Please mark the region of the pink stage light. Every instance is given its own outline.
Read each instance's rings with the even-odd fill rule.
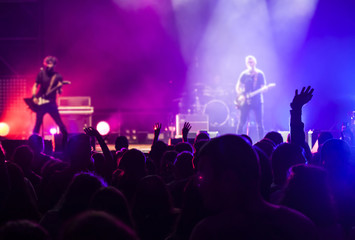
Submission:
[[[57,129],[53,127],[53,128],[50,129],[50,132],[52,135],[57,134]]]
[[[10,131],[10,128],[8,124],[4,122],[0,122],[0,136],[4,137],[8,135]]]
[[[100,121],[97,125],[96,128],[98,132],[102,135],[107,135],[109,133],[110,129],[110,127],[108,123],[104,121]]]

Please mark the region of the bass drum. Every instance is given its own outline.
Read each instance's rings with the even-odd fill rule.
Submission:
[[[209,125],[212,127],[220,127],[226,125],[230,117],[230,110],[226,103],[224,101],[220,100],[211,100],[205,105],[203,110],[203,114],[208,115],[209,119]]]

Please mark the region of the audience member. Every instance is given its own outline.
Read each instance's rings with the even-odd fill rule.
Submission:
[[[60,200],[55,208],[49,211],[45,214],[41,220],[41,225],[48,231],[50,235],[54,238],[59,234],[59,230],[63,223],[78,214],[86,210],[88,210],[91,197],[93,196],[96,191],[102,187],[107,187],[106,183],[99,177],[91,173],[77,173],[73,178],[66,191]]]
[[[331,192],[334,198],[339,216],[339,221],[343,228],[347,237],[350,236],[352,230],[355,225],[355,194],[353,190],[355,189],[354,176],[354,167],[351,163],[351,153],[350,146],[345,141],[338,139],[330,139],[323,144],[321,151],[321,161],[329,176]]]
[[[125,152],[121,160],[117,170],[114,172],[113,177],[112,184],[122,192],[128,200],[129,204],[131,203],[136,190],[136,186],[141,179],[146,176],[146,158],[143,152],[139,150],[135,149],[130,149]]]
[[[51,239],[49,235],[46,230],[37,223],[27,220],[19,220],[15,221],[10,221],[1,227],[0,232],[0,239],[5,240],[49,240]]]
[[[20,167],[16,164],[12,162],[4,162],[2,168],[5,168],[5,177],[9,179],[7,179],[8,186],[4,186],[5,188],[5,196],[1,203],[0,210],[0,226],[10,220],[16,220],[25,219],[35,221],[39,221],[40,217],[40,214],[38,210],[34,189],[30,181],[25,178],[23,172]]]
[[[193,155],[189,152],[183,152],[179,154],[178,154],[176,159],[174,163],[174,180],[168,184],[168,187],[172,196],[174,204],[175,207],[180,208],[182,207],[183,195],[184,190],[186,185],[192,177],[194,173],[193,162]]]
[[[317,236],[314,224],[305,216],[293,210],[280,206],[272,205],[264,201],[261,196],[259,184],[260,180],[260,170],[258,158],[255,152],[252,148],[242,137],[234,135],[226,135],[210,140],[199,153],[200,163],[199,173],[200,187],[204,202],[209,209],[213,211],[214,215],[206,218],[199,223],[192,232],[191,239],[293,239],[317,239]]]
[[[178,152],[179,153],[186,151],[187,151],[193,154],[194,152],[194,150],[191,144],[187,142],[179,142],[181,143],[177,143],[175,146],[174,150]]]
[[[174,163],[178,154],[178,152],[174,151],[166,151],[162,157],[161,165],[160,169],[160,173],[159,175],[161,176],[165,183],[168,183],[174,180],[174,174],[173,176],[174,167]]]
[[[46,183],[40,191],[45,194],[40,195],[41,208],[43,212],[47,211],[55,206],[64,193],[72,179],[75,174],[81,172],[89,171],[93,170],[93,162],[91,158],[91,153],[90,136],[83,134],[78,134],[80,135],[75,135],[70,138],[66,148],[66,158],[69,165],[61,171],[55,171],[49,178],[47,184]]]
[[[126,136],[118,136],[115,141],[115,150],[118,151],[122,151],[122,149],[128,149],[129,145],[129,144],[128,140]]]
[[[265,201],[270,201],[271,187],[271,185],[273,181],[273,176],[272,171],[271,162],[268,156],[257,146],[253,146],[253,148],[256,152],[259,158],[260,172],[260,192]]]
[[[332,136],[331,132],[325,131],[323,131],[318,134],[318,137],[314,147],[313,146],[312,151],[316,151],[313,154],[310,164],[312,164],[318,166],[322,166],[321,159],[321,155],[320,157],[322,147],[327,140],[332,139],[333,139],[333,134]],[[313,148],[317,147],[316,148],[316,149]]]
[[[263,139],[262,139],[258,142],[253,145],[256,146],[260,149],[260,150],[264,152],[268,159],[271,159],[272,154],[275,149],[275,146],[274,142],[266,138],[265,138]]]
[[[208,140],[206,141],[210,140],[210,136],[207,131],[200,131],[196,136],[194,140],[194,144],[196,144],[198,141],[203,140]]]
[[[143,240],[149,239],[162,240],[166,238],[172,231],[177,217],[174,211],[171,197],[167,188],[162,179],[158,176],[147,176],[140,180],[139,184],[137,186],[137,190],[133,201],[132,210],[134,220],[136,224],[139,237]]]
[[[133,229],[135,228],[135,224],[134,224],[130,208],[126,199],[122,193],[117,189],[111,186],[99,189],[93,196],[90,203],[90,208],[94,210],[100,211],[104,211],[114,216]]]
[[[271,163],[274,179],[271,191],[274,192],[283,189],[286,183],[290,167],[297,164],[303,164],[307,162],[304,156],[304,150],[299,146],[295,144],[289,143],[281,143],[275,150],[272,155],[271,159]],[[274,202],[277,203],[279,202]]]
[[[41,176],[42,172],[41,171],[42,167],[49,161],[54,159],[53,157],[45,154],[44,151],[44,142],[43,138],[39,135],[38,134],[34,134],[29,137],[28,142],[29,147],[32,149],[34,156],[34,160],[33,158],[31,169],[37,174]]]
[[[33,172],[31,167],[34,157],[34,155],[32,151],[29,146],[23,145],[16,148],[12,157],[12,161],[20,166],[23,172],[25,177],[30,181],[36,192],[36,195],[39,191],[40,184],[42,178],[34,172]]]
[[[317,227],[320,239],[328,239],[330,240],[343,239],[344,235],[340,227],[337,223],[336,209],[335,206],[328,182],[327,173],[324,169],[317,167],[303,164],[292,166],[287,185],[285,189],[285,194],[281,202],[283,205],[299,211],[311,219]]]
[[[112,216],[107,213],[98,211],[87,211],[69,220],[64,226],[61,231],[60,235],[59,240],[115,240],[119,239],[130,240],[138,240],[138,238],[133,230],[131,229],[121,221]]]
[[[274,144],[276,148],[279,144],[283,143],[283,139],[282,135],[278,132],[274,131],[271,131],[267,133],[264,138],[271,140]]]

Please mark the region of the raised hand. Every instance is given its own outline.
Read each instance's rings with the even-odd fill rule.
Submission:
[[[92,127],[87,127],[89,128],[84,128],[84,132],[89,136],[98,137],[96,136],[101,136],[99,132],[94,128]]]
[[[295,95],[291,103],[290,104],[291,108],[295,110],[296,109],[300,109],[307,103],[312,99],[314,90],[311,86],[306,87],[308,88],[305,87],[304,86],[299,94],[297,88],[295,91]]]
[[[154,136],[159,136],[161,129],[162,124],[160,123],[155,123],[154,126]]]
[[[191,126],[189,122],[185,122],[183,128],[182,127],[182,132],[183,142],[187,142],[187,137],[189,132],[191,128]]]
[[[154,126],[154,135],[153,144],[155,144],[158,140],[160,133],[162,124],[160,123],[155,123]]]

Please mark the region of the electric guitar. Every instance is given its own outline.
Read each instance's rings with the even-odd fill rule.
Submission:
[[[63,80],[62,85],[58,85],[55,87],[54,87],[49,91],[36,99],[38,99],[38,101],[36,104],[33,100],[33,98],[24,98],[24,100],[26,104],[32,111],[37,112],[39,108],[39,106],[46,104],[50,102],[50,100],[46,99],[50,94],[57,90],[64,85],[68,85],[72,83],[69,81],[64,81]]]
[[[252,92],[239,94],[234,102],[237,108],[239,108],[245,105],[246,104],[250,104],[250,102],[251,98],[261,93],[266,91],[268,89],[272,87],[275,87],[276,85],[275,83],[271,83],[258,89]]]

